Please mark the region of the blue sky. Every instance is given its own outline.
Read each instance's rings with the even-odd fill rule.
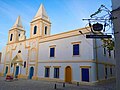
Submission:
[[[8,40],[8,32],[15,22],[17,17],[20,15],[22,20],[22,23],[26,31],[26,35],[28,39],[29,38],[30,30],[30,23],[35,15],[41,3],[43,4],[49,17],[52,24],[51,29],[51,34],[55,34],[72,30],[79,28],[85,27],[86,23],[87,23],[86,21],[82,21],[83,18],[89,18],[89,16],[93,13],[99,8],[101,4],[105,5],[107,8],[111,9],[111,0],[0,0],[0,39],[0,51],[2,50],[2,46],[3,48],[6,44]]]

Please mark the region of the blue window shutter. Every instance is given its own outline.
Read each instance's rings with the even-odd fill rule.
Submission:
[[[79,55],[79,44],[75,44],[74,46],[73,44],[73,55]]]
[[[110,73],[112,76],[112,67],[110,67]]]
[[[54,78],[59,78],[59,68],[54,68]]]
[[[45,67],[45,77],[47,77],[47,69]]]
[[[49,77],[49,68],[46,68],[47,70],[46,69],[47,73],[46,72],[47,75],[45,76]]]
[[[57,78],[59,78],[59,68],[57,68]]]
[[[82,81],[90,82],[89,81],[89,69],[87,68],[82,68]]]
[[[105,69],[106,74],[107,76],[107,66]]]
[[[107,67],[105,67],[105,79],[107,79],[108,72],[107,71]]]
[[[54,78],[56,78],[56,68],[54,68]]]
[[[50,57],[54,57],[55,49],[56,48],[50,48]]]
[[[45,77],[49,77],[49,71],[50,69],[49,68],[45,68]]]

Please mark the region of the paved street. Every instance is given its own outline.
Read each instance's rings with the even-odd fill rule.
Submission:
[[[54,90],[54,88],[55,82],[40,81],[39,79],[39,81],[31,80],[22,80],[24,79],[17,80],[10,82],[6,82],[5,79],[6,78],[0,77],[0,90]],[[56,90],[110,90],[115,90],[115,81],[111,81],[113,82],[103,83],[105,84],[100,84],[95,86],[81,85],[78,86],[74,84],[66,84],[64,88],[62,85],[62,83],[55,83],[57,84],[57,88]]]

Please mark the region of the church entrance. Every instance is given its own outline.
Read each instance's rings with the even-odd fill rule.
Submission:
[[[7,65],[5,71],[4,75],[5,77],[8,72],[8,67]]]
[[[32,79],[32,77],[34,74],[34,67],[30,67],[29,75],[29,79]]]
[[[19,66],[16,66],[15,78],[16,76],[16,79],[19,73]]]
[[[65,82],[71,82],[72,78],[72,71],[70,66],[67,66],[65,69]]]
[[[14,71],[13,69],[13,72],[16,79],[18,75],[21,74],[21,69],[23,69],[19,67],[23,66],[22,62],[23,63],[22,57],[21,59],[21,54],[19,52],[13,59],[11,62],[11,64],[13,64]],[[20,72],[19,73],[19,71],[20,71]]]

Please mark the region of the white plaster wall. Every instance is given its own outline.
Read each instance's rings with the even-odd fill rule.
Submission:
[[[38,66],[38,77],[42,78],[46,78],[44,77],[45,75],[45,67],[43,66],[51,66],[50,69],[50,78],[54,78],[54,67],[52,66],[61,66],[59,70],[60,70],[59,79],[64,80],[65,78],[65,69],[67,66],[71,66],[72,68],[72,81],[76,81],[80,82],[81,80],[81,71],[80,66],[91,66],[90,71],[90,81],[95,81],[96,79],[96,70],[95,72],[96,68],[95,70],[95,64],[93,63],[39,63]]]
[[[116,73],[115,71],[115,67],[113,65],[112,68],[112,75],[111,77],[110,70],[110,66],[107,66],[108,70],[107,68],[108,72],[108,78],[115,77]]]
[[[6,56],[6,62],[10,61],[11,60],[10,57],[10,53],[7,53]]]
[[[96,69],[96,63],[91,63],[91,67],[92,66],[90,70],[92,71],[90,71],[91,77],[91,81],[93,81],[93,82],[97,80]]]
[[[115,66],[111,67],[113,68],[113,76],[116,76],[116,67]]]
[[[35,64],[35,62],[29,62],[29,67],[31,64]]]
[[[101,80],[105,79],[105,65],[104,64],[100,64],[98,65],[98,69],[99,73],[98,71],[99,80]],[[115,67],[113,65],[112,70],[112,75],[111,77],[110,70],[110,66],[107,65],[107,78],[115,77]]]
[[[30,45],[30,49],[35,48],[37,48],[38,40],[39,39],[31,39],[33,40],[29,41]]]
[[[14,70],[14,66],[10,67],[10,73],[11,73],[15,72],[12,70]]]
[[[1,59],[0,68],[0,72],[2,72],[4,67],[4,63],[6,51],[6,47],[3,47],[2,51],[1,54],[2,52]]]
[[[34,60],[35,62],[37,54],[36,49],[31,49],[30,54],[30,60]]]
[[[93,43],[91,39],[87,39],[83,36],[82,35],[78,36],[70,37],[66,38],[52,41],[50,41],[42,43],[39,44],[39,60],[45,60],[43,61],[48,60],[92,60],[93,58]],[[77,41],[81,41],[80,46],[80,56],[73,56],[73,44],[70,43],[75,42],[79,42]],[[55,58],[50,58],[49,52],[50,54],[50,47],[48,47],[53,45],[56,45],[55,50]]]
[[[1,54],[2,52],[1,59],[1,63],[4,63],[6,51],[6,47],[3,47],[2,51]]]
[[[26,67],[25,69],[22,65],[21,69],[20,73],[21,71],[21,74],[26,75]]]
[[[38,43],[38,39],[33,39],[35,40],[29,41],[30,45],[29,56],[29,60],[33,60],[31,61],[35,60],[34,61],[38,58],[37,57],[38,52],[37,54],[38,45],[37,47]]]
[[[99,80],[105,79],[104,75],[105,77],[105,66],[103,64],[99,64],[98,67],[98,72],[99,70],[98,75]]]
[[[38,67],[38,76],[40,77],[44,77],[44,75],[45,69],[44,64],[39,64]],[[51,75],[51,67],[50,69],[50,73]],[[52,76],[50,76],[50,77],[51,77]]]
[[[23,61],[27,61],[28,59],[28,49],[25,48],[23,44],[21,47],[22,47],[21,52]]]
[[[18,52],[21,48],[20,47],[20,43],[16,43],[18,44],[14,44],[16,45],[16,49],[14,50],[12,50],[12,59],[16,56]]]
[[[112,64],[114,64],[115,66],[116,62],[114,56],[114,51],[111,51],[111,57],[109,57],[109,54],[106,47],[106,55],[104,55],[104,51],[103,46],[102,48],[103,42],[99,39],[97,39],[97,44],[96,44],[98,48],[97,49],[97,58],[98,62],[103,62],[107,64],[107,63]],[[101,80],[105,79],[105,65],[103,64],[99,64],[98,67],[98,74],[99,80]],[[110,72],[110,65],[107,65],[107,73],[108,73],[107,77],[110,78],[111,77]],[[113,76],[115,76],[115,68],[113,65],[112,69],[113,67]],[[96,52],[94,48],[94,57],[96,57]]]
[[[23,65],[24,65],[24,61],[27,61],[25,62],[27,63],[28,58],[28,48],[25,48],[25,43],[24,42],[21,42],[16,44],[17,45],[16,49],[12,51],[12,59],[17,55],[19,50],[21,50],[21,54],[20,54],[23,61]],[[24,74],[25,76],[26,72],[26,68],[23,67],[23,66],[20,67],[19,65],[19,74]],[[11,68],[11,72],[13,72],[13,68]],[[26,63],[26,66],[27,68],[27,64]]]
[[[0,72],[2,72],[4,67],[4,64],[0,64]]]
[[[25,48],[24,42],[21,42],[21,45],[19,42],[17,45],[16,50],[13,50],[12,57],[12,59],[16,56],[19,50],[21,50],[21,57],[23,61],[27,61],[28,57],[28,49]]]
[[[40,22],[40,35],[42,35],[42,22]]]
[[[97,51],[98,61],[101,62],[105,62],[113,64],[115,64],[114,55],[114,51],[111,51],[111,57],[109,57],[109,55],[106,47],[106,55],[104,55],[103,51],[103,47],[100,45],[103,45],[103,42],[99,39],[97,39],[97,47],[98,45]],[[96,53],[97,52],[93,53],[96,54]]]

